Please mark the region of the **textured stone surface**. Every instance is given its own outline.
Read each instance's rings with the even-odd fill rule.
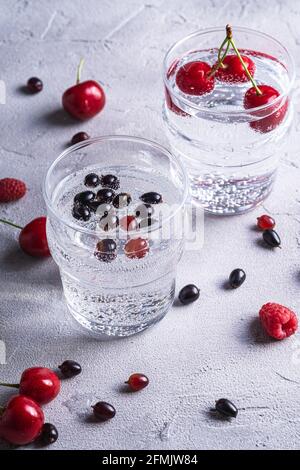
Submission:
[[[193,281],[201,287],[201,300],[188,307],[174,307],[160,324],[142,335],[119,341],[101,342],[89,337],[72,323],[65,306],[58,271],[53,262],[32,260],[18,250],[16,231],[0,226],[1,285],[0,336],[7,346],[7,365],[0,365],[1,379],[15,382],[23,368],[38,364],[54,367],[67,358],[78,359],[83,365],[83,375],[64,383],[60,397],[46,408],[47,420],[57,424],[61,437],[51,449],[152,449],[239,448],[244,449],[299,448],[300,430],[299,386],[300,382],[300,335],[283,342],[273,342],[264,337],[256,321],[259,307],[267,301],[277,301],[300,311],[299,289],[300,281],[299,251],[300,243],[299,146],[295,140],[287,146],[274,192],[264,205],[264,209],[276,216],[284,248],[275,252],[262,249],[257,242],[259,235],[253,229],[253,222],[262,209],[237,218],[205,218],[205,245],[200,253],[187,254],[181,262],[178,277],[178,287]],[[0,214],[21,224],[45,212],[41,191],[41,184],[47,168],[76,131],[85,130],[92,135],[124,133],[148,137],[164,143],[161,116],[162,87],[160,71],[164,53],[175,40],[200,27],[235,23],[275,34],[289,47],[299,63],[300,37],[299,29],[300,5],[293,0],[264,1],[174,0],[80,1],[55,0],[50,2],[0,0],[0,46],[1,62],[0,79],[6,81],[7,103],[1,106],[0,176],[22,177],[29,186],[28,196],[18,203],[0,207]],[[105,112],[85,125],[70,123],[60,111],[60,97],[65,88],[73,83],[77,63],[82,55],[87,59],[83,76],[97,79],[104,85],[108,100]],[[89,405],[97,399],[109,400],[117,409],[117,416],[111,423],[96,425],[88,422]],[[209,411],[215,400],[224,396],[232,399],[240,409],[239,418],[231,422],[216,419]],[[129,395],[120,392],[120,385],[132,371],[144,371],[151,379],[151,385],[141,393]],[[232,268],[243,267],[249,276],[242,288],[233,292],[224,290],[223,284]],[[41,77],[45,84],[43,92],[35,96],[24,95],[19,89],[32,74]],[[9,393],[1,390],[0,401],[4,402]]]

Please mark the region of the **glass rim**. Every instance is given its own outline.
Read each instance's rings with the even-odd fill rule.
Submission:
[[[198,111],[208,112],[212,115],[219,115],[221,116],[226,115],[253,114],[258,111],[262,111],[277,105],[281,100],[289,95],[294,85],[296,74],[294,59],[285,46],[276,38],[266,33],[258,31],[254,29],[245,27],[234,26],[233,30],[240,32],[244,32],[259,36],[275,43],[282,48],[288,57],[291,64],[291,77],[289,81],[289,85],[284,93],[282,93],[273,101],[264,105],[250,109],[246,109],[226,111],[220,111],[198,105],[194,103],[182,96],[176,91],[170,87],[168,78],[167,77],[167,72],[170,66],[167,63],[169,56],[175,48],[192,38],[210,33],[225,32],[225,27],[218,27],[202,28],[193,32],[190,34],[180,39],[171,45],[164,56],[163,65],[163,76],[164,84],[171,96],[174,96],[188,106]]]
[[[169,150],[160,144],[145,138],[127,135],[106,135],[104,136],[96,137],[80,142],[69,147],[61,153],[58,156],[51,164],[48,169],[44,178],[42,190],[44,200],[48,211],[58,220],[73,230],[90,235],[94,235],[100,233],[96,230],[92,230],[76,224],[75,222],[65,220],[53,205],[52,200],[48,192],[48,181],[51,176],[54,169],[65,157],[80,149],[96,143],[115,141],[122,141],[140,143],[156,149],[168,156],[168,157],[171,162],[175,162],[182,172],[183,180],[183,187],[184,191],[180,202],[174,211],[159,224],[159,226],[151,229],[151,227],[140,229],[135,232],[131,231],[127,233],[133,238],[133,233],[135,233],[137,238],[141,234],[154,232],[158,230],[166,223],[173,219],[185,204],[189,193],[189,185],[187,172],[180,158],[171,153]],[[112,229],[111,234],[116,233]],[[108,237],[109,232],[105,233]]]

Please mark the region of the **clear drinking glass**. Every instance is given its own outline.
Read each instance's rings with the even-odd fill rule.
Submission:
[[[184,233],[174,229],[178,224],[182,224],[188,189],[187,177],[181,162],[164,148],[157,144],[144,139],[124,136],[107,136],[92,139],[70,147],[57,158],[48,170],[44,185],[44,197],[48,208],[47,229],[47,237],[52,255],[59,267],[66,300],[71,313],[80,324],[96,333],[117,336],[127,336],[143,330],[163,318],[173,301],[177,263],[182,253]],[[84,187],[84,178],[90,172],[98,175],[113,174],[120,179],[120,187],[115,193],[125,192],[130,193],[132,200],[128,206],[120,209],[111,208],[119,219],[120,225],[116,228],[112,225],[108,231],[103,230],[102,220],[107,214],[98,209],[88,221],[76,220],[72,214],[74,196],[81,191],[90,190],[97,192],[102,187],[92,188]],[[140,195],[154,190],[163,196],[163,204],[153,205],[154,211],[151,225],[141,223],[142,213],[138,211],[140,227],[121,228],[123,217],[136,214],[136,208],[141,205]],[[138,257],[127,256],[125,247],[128,240],[141,238],[147,242],[147,251]],[[97,252],[98,241],[109,238],[116,242],[117,247],[111,260],[109,252]]]
[[[204,61],[212,66],[217,60],[218,49],[225,36],[225,28],[213,28],[196,32],[179,41],[168,50],[164,62],[164,80],[166,97],[163,109],[163,117],[167,134],[173,154],[181,157],[188,170],[192,199],[210,213],[224,215],[238,214],[252,209],[266,198],[272,189],[280,155],[292,121],[293,113],[291,99],[291,91],[295,76],[294,62],[285,47],[275,39],[265,34],[245,28],[233,28],[233,35],[235,42],[241,53],[249,56],[256,65],[255,79],[258,85],[266,84],[275,88],[280,94],[272,103],[249,110],[244,109],[243,102],[245,92],[252,86],[250,81],[242,84],[226,83],[216,80],[214,89],[209,93],[199,96],[185,94],[176,85],[176,75],[179,68],[186,63],[196,60]]]

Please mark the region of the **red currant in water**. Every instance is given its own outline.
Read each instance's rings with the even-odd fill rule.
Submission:
[[[249,81],[249,79],[239,58],[237,55],[227,55],[222,62],[224,66],[219,68],[216,73],[216,78],[222,82],[235,83],[241,83]],[[254,63],[248,56],[242,55],[241,56],[251,75],[253,77],[256,68]]]
[[[251,122],[250,123],[251,128],[258,132],[265,133],[269,132],[275,129],[284,119],[288,109],[288,100],[286,99],[273,106],[270,106],[263,110],[258,110],[253,112],[253,116],[260,118]],[[280,96],[279,91],[272,87],[267,85],[259,85],[260,94],[258,94],[255,88],[251,87],[246,93],[244,97],[244,109],[250,109],[266,105],[270,105],[274,101]]]
[[[125,231],[132,231],[137,229],[138,225],[137,221],[135,217],[131,215],[127,215],[129,216],[125,216],[120,219],[120,227]]]
[[[199,61],[194,61],[186,64],[179,68],[176,77],[176,83],[178,87],[183,93],[191,95],[202,95],[208,93],[212,91],[214,87],[214,76],[210,77],[209,75],[212,69],[211,69],[210,65],[205,62]]]
[[[125,248],[124,248],[126,256],[131,259],[137,258],[139,259],[143,258],[148,254],[149,250],[149,244],[148,240],[141,238],[137,238],[135,239],[131,239],[125,244]]]
[[[273,229],[275,226],[275,220],[270,216],[265,214],[257,218],[257,227],[262,230],[264,230]]]
[[[44,422],[44,415],[42,410],[38,404],[30,398],[19,395],[11,398],[4,410],[0,419],[0,437],[10,443],[16,445],[25,445],[31,443],[40,435]]]
[[[130,388],[133,391],[138,391],[148,386],[149,382],[149,380],[147,376],[143,374],[139,373],[135,373],[131,375],[126,383]]]
[[[80,75],[83,62],[82,60],[78,68],[77,79],[77,83],[65,91],[62,97],[62,103],[65,110],[72,116],[80,120],[85,120],[93,117],[97,114],[104,108],[106,99],[104,91],[100,85],[100,84],[93,80],[88,80],[80,83]]]

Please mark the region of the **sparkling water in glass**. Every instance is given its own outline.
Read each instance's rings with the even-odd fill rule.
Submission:
[[[184,169],[179,160],[158,144],[139,138],[120,136],[107,136],[88,140],[67,149],[52,165],[47,174],[44,187],[44,195],[48,209],[47,236],[52,255],[59,267],[64,291],[68,307],[75,319],[82,325],[95,333],[118,336],[127,336],[143,330],[162,319],[173,302],[177,264],[182,254],[184,233],[177,228],[182,222],[188,190],[187,177]],[[109,230],[105,232],[102,220],[108,214],[102,212],[102,204],[86,221],[73,218],[74,197],[82,191],[91,190],[96,193],[102,186],[91,188],[84,186],[85,176],[91,173],[102,175],[111,174],[116,175],[121,185],[114,193],[129,193],[132,199],[129,205],[118,209],[112,208],[119,221],[124,217],[136,214],[136,208],[142,204],[140,197],[145,193],[154,191],[162,195],[163,204],[153,204],[154,213],[149,224],[142,223],[142,213],[137,220],[140,226],[128,228],[109,226]],[[139,238],[146,240],[150,250],[140,257],[127,256],[125,247],[128,240]],[[99,241],[107,238],[115,240],[117,247],[111,260],[108,253],[97,254],[97,245]]]
[[[242,213],[253,208],[264,200],[272,189],[280,156],[291,124],[293,115],[291,99],[291,90],[294,79],[294,63],[287,50],[275,39],[265,34],[244,28],[233,28],[233,36],[236,44],[242,54],[251,58],[256,68],[254,77],[258,85],[266,84],[275,88],[281,94],[272,104],[251,110],[245,110],[243,104],[245,92],[253,86],[250,81],[242,83],[231,83],[215,80],[215,86],[211,92],[198,96],[183,93],[176,84],[176,75],[180,67],[192,61],[203,61],[212,66],[217,62],[218,48],[227,33],[221,28],[199,31],[177,42],[167,53],[164,63],[164,80],[166,96],[163,108],[163,116],[166,131],[173,153],[182,158],[189,174],[191,193],[195,202],[201,205],[207,211],[214,214],[227,215]],[[262,120],[277,114],[283,106],[287,107],[287,111],[281,123],[273,129],[265,125],[264,132],[257,130],[262,127]],[[235,54],[232,49],[228,54]]]

